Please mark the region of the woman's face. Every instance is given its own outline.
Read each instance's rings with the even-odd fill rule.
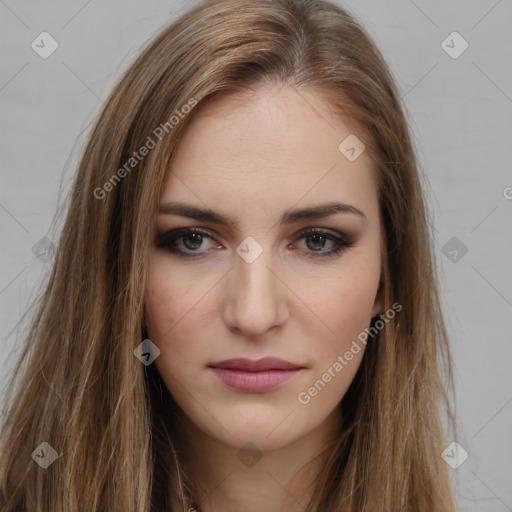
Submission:
[[[381,299],[376,299],[381,269],[380,225],[377,191],[371,172],[371,161],[367,153],[354,152],[340,144],[353,130],[329,112],[329,108],[316,94],[284,87],[258,90],[256,94],[221,95],[199,106],[176,152],[164,183],[156,229],[157,239],[151,253],[145,304],[149,338],[161,351],[155,363],[170,392],[189,420],[209,437],[238,449],[249,442],[262,450],[281,447],[322,428],[334,419],[338,406],[360,365],[365,345],[358,341],[360,351],[352,350],[352,359],[344,358],[357,336],[369,326],[371,317],[383,311]],[[253,362],[267,357],[278,358],[288,363],[271,361],[258,366]],[[363,214],[354,213],[348,208],[322,208],[342,202]],[[197,232],[180,231],[189,228],[197,228]]]

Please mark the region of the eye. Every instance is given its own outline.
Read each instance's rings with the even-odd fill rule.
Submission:
[[[160,236],[157,240],[157,246],[165,249],[178,257],[185,258],[196,258],[204,256],[213,249],[223,249],[223,246],[215,242],[213,237],[202,228],[183,228],[175,230]],[[301,249],[307,257],[317,258],[334,257],[339,255],[348,248],[355,245],[355,240],[350,236],[337,232],[333,232],[318,228],[310,228],[303,231],[297,235],[296,239],[300,241],[305,240],[305,245]],[[297,243],[295,242],[287,246],[294,251]],[[330,245],[330,249],[324,251],[326,244]],[[209,246],[204,242],[209,241]]]
[[[328,257],[335,257],[339,255],[347,249],[355,245],[355,240],[351,237],[347,235],[324,230],[319,228],[309,228],[299,234],[299,240],[305,240],[305,242],[307,257],[319,258]],[[323,251],[326,244],[330,244],[332,249]]]
[[[205,231],[199,228],[182,228],[165,234],[157,239],[157,246],[161,247],[178,256],[187,257],[196,257],[204,255],[204,241],[209,240],[213,242],[213,238]],[[211,244],[219,248],[223,247],[216,244]]]

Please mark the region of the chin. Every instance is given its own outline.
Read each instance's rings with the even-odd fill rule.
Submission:
[[[249,413],[243,406],[236,411],[231,410],[230,414],[212,414],[216,421],[212,421],[210,416],[206,419],[206,423],[196,421],[196,426],[208,436],[226,445],[239,449],[251,443],[261,451],[273,450],[285,446],[307,434],[306,427],[299,425],[296,416],[292,422],[287,421],[297,413],[288,414],[292,411],[281,412],[277,413],[265,411],[263,407],[259,407],[252,405]]]

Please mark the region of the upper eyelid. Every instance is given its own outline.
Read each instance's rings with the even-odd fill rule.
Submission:
[[[193,226],[178,228],[166,231],[159,235],[158,236],[159,239],[164,239],[171,235],[176,235],[176,239],[191,233],[198,233],[204,236],[215,239],[219,235],[210,229]],[[349,240],[349,239],[353,238],[350,234],[342,232],[338,230],[330,228],[326,228],[315,226],[303,228],[293,235],[293,237],[298,237],[303,236],[311,232],[315,233],[316,232],[322,234],[330,234],[336,237]]]

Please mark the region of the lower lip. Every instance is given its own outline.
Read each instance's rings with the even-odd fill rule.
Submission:
[[[223,383],[230,387],[241,391],[254,392],[261,392],[270,390],[290,379],[298,373],[301,369],[281,370],[268,370],[253,372],[220,368],[210,368]]]

